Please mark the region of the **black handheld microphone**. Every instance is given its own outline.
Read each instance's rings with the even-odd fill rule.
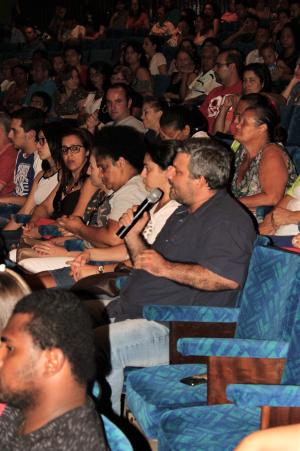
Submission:
[[[141,217],[145,211],[147,211],[158,201],[159,201],[163,194],[163,192],[158,188],[154,188],[147,197],[138,207],[136,211],[130,224],[129,225],[120,227],[116,234],[119,238],[123,239],[126,235]]]

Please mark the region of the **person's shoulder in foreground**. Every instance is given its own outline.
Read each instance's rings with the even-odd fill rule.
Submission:
[[[8,324],[2,332],[0,354],[0,402],[8,404],[0,418],[0,447],[2,451],[76,450],[106,450],[107,446],[103,434],[101,422],[91,400],[86,396],[87,382],[93,379],[95,370],[93,334],[89,317],[79,300],[74,294],[60,290],[41,290],[28,295],[18,303]]]

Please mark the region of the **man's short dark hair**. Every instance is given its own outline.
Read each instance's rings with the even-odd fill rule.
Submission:
[[[25,132],[32,130],[38,131],[42,126],[44,122],[44,113],[40,110],[36,108],[32,107],[25,107],[16,111],[11,114],[11,119],[20,119],[22,124],[23,125],[21,125]]]
[[[228,184],[230,177],[232,161],[232,153],[217,141],[210,138],[190,138],[178,146],[178,152],[182,152],[188,154],[191,158],[189,164],[190,175],[194,178],[204,177],[210,189],[216,190],[226,188]]]
[[[130,163],[134,168],[140,172],[143,166],[143,161],[146,149],[143,135],[133,128],[128,126],[106,126],[96,133],[94,141],[94,147],[96,156],[108,157],[115,161],[122,157]]]
[[[31,319],[26,326],[26,331],[30,334],[35,345],[43,350],[57,348],[61,350],[70,364],[74,378],[79,384],[83,385],[93,378],[95,373],[95,351],[92,327],[90,318],[84,306],[74,293],[57,289],[44,289],[46,290],[36,291],[22,299],[15,307],[13,314],[20,314],[27,313],[31,315]]]

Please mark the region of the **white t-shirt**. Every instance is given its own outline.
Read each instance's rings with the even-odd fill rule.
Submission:
[[[113,121],[109,122],[102,126],[128,126],[132,127],[141,133],[145,133],[146,131],[145,127],[144,127],[143,123],[133,116],[131,115],[130,115],[118,122],[117,123]]]
[[[150,61],[149,66],[149,70],[152,76],[153,75],[159,75],[160,73],[158,68],[163,65],[167,65],[167,62],[165,57],[162,53],[158,52],[154,54]]]
[[[158,205],[154,205],[150,211],[150,219],[145,228],[143,232],[143,236],[149,244],[153,244],[157,236],[161,230],[164,226],[167,220],[180,205],[177,201],[171,199],[170,201],[157,211],[155,211]]]
[[[146,190],[141,175],[136,175],[130,179],[127,183],[114,193],[109,202],[110,204],[111,210],[108,216],[109,219],[116,221],[130,208],[134,205],[139,205],[145,198],[149,194]]]
[[[276,231],[275,235],[282,236],[286,236],[295,235],[299,233],[298,224],[286,224],[288,225],[283,225],[279,227]],[[299,211],[300,209],[300,186],[296,186],[293,191],[293,199],[290,200],[285,208],[291,211]]]
[[[56,187],[58,183],[58,172],[49,177],[45,178],[42,176],[39,181],[38,184],[37,188],[34,194],[34,200],[36,205],[40,205],[49,195]]]

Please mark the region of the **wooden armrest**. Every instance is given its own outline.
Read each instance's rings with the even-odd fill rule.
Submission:
[[[197,337],[214,338],[233,338],[235,331],[236,323],[215,323],[209,322],[201,323],[177,321],[170,323],[170,364],[193,363],[207,363],[207,357],[195,356],[184,356],[179,353],[176,348],[178,339],[190,337],[191,338]]]
[[[226,397],[226,385],[236,383],[279,384],[281,380],[281,376],[285,362],[285,359],[281,358],[269,359],[271,358],[257,358],[235,357],[208,357],[208,404],[226,404],[231,403]]]
[[[261,423],[260,428],[264,429],[272,427],[282,426],[300,423],[300,407],[277,407],[263,406],[261,409]]]

